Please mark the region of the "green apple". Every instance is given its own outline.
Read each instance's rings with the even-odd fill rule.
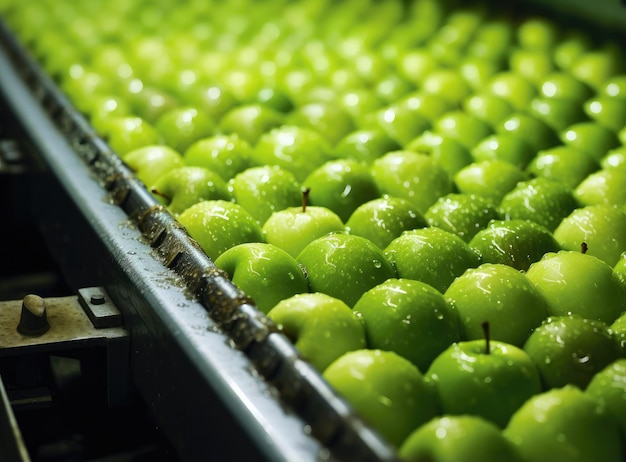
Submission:
[[[541,392],[541,385],[538,371],[533,361],[521,348],[503,342],[484,339],[458,342],[453,344],[437,356],[427,371],[425,376],[435,383],[443,413],[457,415],[474,415],[485,419],[502,428],[506,425],[513,413],[529,398]]]
[[[462,107],[465,112],[481,120],[487,124],[493,129],[498,126],[514,112],[514,108],[507,100],[487,92],[479,92],[471,95],[462,102]]]
[[[400,459],[406,461],[423,461],[456,462],[470,458],[477,461],[486,462],[522,462],[511,442],[503,436],[501,428],[484,418],[474,415],[443,415],[435,418],[417,428],[406,439],[397,452]]]
[[[552,316],[563,316],[571,314],[576,314],[589,319],[598,320],[610,324],[626,309],[626,299],[623,287],[613,272],[613,268],[603,261],[589,254],[585,254],[578,251],[563,250],[556,253],[547,254],[539,261],[533,264],[526,273],[527,277],[543,295],[548,304],[548,313]]]
[[[380,193],[407,199],[417,207],[422,214],[440,197],[452,191],[452,183],[446,170],[434,160],[427,155],[404,150],[390,152],[375,160],[371,166],[371,171]]]
[[[478,92],[482,91],[493,76],[503,69],[501,62],[488,59],[484,57],[468,55],[462,59],[458,65],[459,72],[472,90]]]
[[[516,30],[516,36],[518,45],[524,49],[547,51],[556,45],[558,41],[560,32],[560,26],[548,18],[536,16],[531,16],[522,19]]]
[[[601,46],[592,49],[583,53],[576,58],[572,64],[570,71],[573,76],[595,89],[600,89],[607,80],[617,75],[624,70],[624,66],[621,48],[617,43],[611,42],[607,42]]]
[[[547,178],[539,177],[530,180],[521,182],[511,191],[503,197],[498,208],[500,215],[506,220],[530,220],[553,232],[563,219],[571,214],[579,205],[571,190],[561,183]]]
[[[586,243],[586,253],[599,258],[611,266],[615,265],[626,246],[626,209],[611,205],[599,204],[576,209],[568,216],[564,218],[554,232],[554,237],[563,249],[575,251],[581,248],[582,243]]]
[[[569,385],[543,392],[527,400],[512,417],[503,434],[513,443],[524,460],[542,461],[555,460],[566,462],[581,462],[610,461],[617,462],[623,460],[623,444],[620,440],[619,428],[613,417],[601,410],[595,400],[573,385]]]
[[[275,212],[290,207],[298,206],[302,200],[302,190],[301,186],[292,173],[278,166],[263,166],[259,167],[251,167],[239,173],[228,182],[229,189],[235,202],[241,205],[262,225]]]
[[[433,129],[435,132],[451,138],[457,141],[467,149],[470,150],[480,141],[492,133],[492,129],[483,121],[467,113],[460,110],[454,110],[445,113],[434,122]]]
[[[322,372],[335,360],[348,352],[365,348],[366,341],[363,323],[356,314],[343,301],[322,293],[303,293],[294,295],[279,302],[266,314],[287,337],[291,339],[294,345],[302,356],[312,364],[318,371]]]
[[[151,124],[155,124],[160,117],[165,113],[179,106],[181,103],[178,99],[163,89],[155,86],[145,85],[139,79],[135,79],[128,82],[127,89],[124,93],[127,99],[136,113]]]
[[[608,96],[597,96],[585,102],[584,107],[585,113],[592,119],[613,131],[617,132],[626,125],[626,100],[623,100]]]
[[[589,86],[572,75],[568,72],[562,71],[557,71],[545,77],[538,85],[540,96],[547,99],[570,100],[581,105],[592,96],[592,91]]]
[[[407,200],[389,196],[384,196],[368,201],[361,205],[353,212],[345,223],[347,232],[356,235],[366,238],[382,249],[386,248],[390,242],[401,235],[404,231],[426,227],[427,223],[422,214]]]
[[[596,373],[621,356],[621,350],[607,324],[603,322],[584,318],[578,315],[573,314],[562,316],[550,316],[532,333],[524,345],[524,349],[537,365],[545,389],[556,388],[572,384],[584,389]]]
[[[530,147],[536,151],[544,150],[558,145],[559,141],[555,133],[547,124],[532,116],[521,112],[514,112],[499,125],[496,129],[496,133],[510,133],[524,140]]]
[[[368,122],[369,114],[382,108],[385,104],[384,102],[373,93],[365,88],[352,89],[345,91],[340,94],[340,104],[343,110],[350,115],[354,122],[356,127],[362,127]]]
[[[626,170],[626,144],[619,147],[611,150],[607,152],[605,156],[601,159],[600,164],[601,168],[605,169],[612,168],[617,168],[622,170]]]
[[[255,219],[241,206],[232,202],[220,200],[209,200],[200,202],[188,208],[178,216],[178,220],[187,230],[190,236],[197,241],[207,255],[214,261],[227,250],[236,245],[251,242],[263,242],[263,236],[260,227]]]
[[[103,134],[109,132],[109,125],[110,120],[115,118],[131,116],[132,110],[129,102],[125,99],[119,96],[111,95],[104,95],[96,98],[95,99],[92,104],[93,107],[91,111],[88,115],[90,123],[98,133]]]
[[[330,146],[335,146],[339,140],[356,128],[352,119],[348,113],[339,105],[319,102],[312,102],[307,104],[296,107],[289,115],[288,123],[290,124],[315,130],[325,139]]]
[[[620,256],[619,260],[618,260],[613,269],[614,272],[617,278],[626,286],[626,250]]]
[[[572,190],[591,173],[599,169],[598,162],[582,151],[572,146],[561,145],[549,149],[540,151],[527,167],[526,171],[534,176],[547,178],[560,182]]]
[[[225,251],[214,261],[217,267],[228,273],[233,283],[245,293],[253,299],[255,304],[262,312],[267,313],[278,303],[295,295],[308,292],[308,286],[304,274],[295,259],[280,248],[270,244],[256,242],[239,244]]]
[[[441,293],[428,284],[413,280],[392,278],[365,292],[352,309],[363,319],[368,348],[392,351],[411,361],[421,371],[425,371],[436,357],[451,344],[460,340],[458,315]]]
[[[161,145],[149,145],[131,151],[124,156],[123,160],[135,173],[138,178],[149,188],[150,188],[164,175],[173,169],[184,166],[183,158],[178,152],[169,147]]]
[[[405,99],[394,103],[376,112],[376,127],[382,130],[400,146],[404,146],[413,139],[421,134],[431,126],[431,122],[426,117],[413,109],[410,100]]]
[[[373,89],[375,95],[386,103],[390,104],[401,99],[403,97],[407,95],[416,88],[406,80],[397,74],[392,72],[390,74],[378,82],[376,84]]]
[[[570,146],[585,153],[597,162],[599,162],[609,150],[615,148],[620,144],[617,136],[614,132],[597,122],[593,121],[584,121],[573,124],[560,133],[561,140],[565,145]]]
[[[154,125],[163,138],[165,144],[171,147],[179,152],[183,153],[197,140],[211,136],[215,130],[215,125],[212,119],[201,111],[194,107],[179,107],[170,110],[161,115]]]
[[[614,76],[604,82],[602,86],[599,91],[599,95],[613,97],[622,100],[626,100],[626,74],[622,73],[622,74]]]
[[[343,300],[351,308],[366,291],[392,277],[396,277],[396,271],[381,250],[370,241],[362,237],[343,233],[331,233],[314,240],[305,246],[296,259],[303,267],[307,276],[311,292],[321,292]]]
[[[275,212],[267,219],[262,228],[263,234],[266,242],[271,243],[281,248],[295,258],[312,241],[329,233],[345,231],[345,226],[341,219],[329,209],[322,207],[306,206],[302,207],[289,207],[283,210]]]
[[[399,447],[412,431],[433,418],[440,412],[434,387],[410,361],[390,351],[362,349],[346,353],[329,365],[323,373],[323,378],[347,401],[360,417],[389,442],[392,446]]]
[[[509,220],[495,220],[489,223],[487,227],[477,232],[475,236],[469,241],[469,246],[480,254],[484,263],[497,263],[507,265],[521,271],[526,271],[531,264],[541,259],[546,252],[557,252],[561,248],[554,238],[551,231],[535,222],[522,219],[511,219]]]
[[[512,344],[521,347],[532,332],[548,315],[547,303],[543,296],[522,273],[509,266],[501,264],[484,263],[476,268],[469,269],[450,284],[444,295],[459,314],[462,338],[466,340],[476,340],[484,337],[483,322],[489,322],[491,337],[496,340]]]
[[[459,192],[466,194],[471,194],[483,197],[496,204],[521,181],[528,180],[528,174],[523,171],[518,167],[508,162],[499,160],[488,160],[486,161],[477,161],[472,163],[458,171],[454,176],[454,181]]]
[[[427,129],[426,131],[406,145],[405,149],[430,156],[434,160],[446,170],[450,176],[454,175],[457,171],[469,164],[473,160],[469,150],[458,141],[450,136],[441,134]]]
[[[222,134],[235,134],[245,140],[253,147],[260,137],[266,132],[283,124],[285,117],[283,114],[269,107],[259,103],[253,104],[248,104],[235,106],[227,111],[220,120],[219,127]]]
[[[551,55],[544,50],[517,48],[512,48],[509,53],[509,66],[510,70],[523,77],[530,82],[537,85],[544,77],[554,71],[554,64]]]
[[[199,166],[204,167],[216,172],[226,181],[227,181],[250,166],[252,153],[252,149],[247,141],[235,134],[231,135],[218,134],[201,139],[195,142],[183,153],[185,164],[192,166]]]
[[[482,139],[472,148],[471,153],[473,160],[478,161],[487,161],[496,160],[508,162],[515,166],[524,169],[532,160],[536,156],[536,151],[522,138],[512,133],[504,132],[490,135]]]
[[[470,248],[468,244],[457,235],[435,227],[429,227],[407,231],[392,241],[384,250],[385,256],[394,264],[399,277],[425,282],[441,292],[445,292],[449,285],[469,268],[477,267],[480,263],[480,256]]]
[[[254,98],[254,101],[264,106],[279,112],[282,113],[289,113],[294,108],[294,104],[290,97],[283,91],[276,87],[268,86],[267,87],[261,88]]]
[[[490,221],[501,218],[493,202],[484,197],[471,194],[450,193],[439,198],[427,211],[424,215],[430,226],[437,227],[457,235],[466,242],[469,242],[476,233],[487,226]]]
[[[623,313],[609,326],[613,336],[622,352],[621,356],[626,358],[626,312]],[[625,280],[621,279],[622,283],[626,285]],[[619,274],[617,279],[620,279]]]
[[[446,100],[443,96],[421,90],[420,90],[404,95],[398,103],[401,107],[404,107],[412,112],[424,117],[431,123],[433,122],[451,109],[454,106]]]
[[[620,427],[623,441],[626,436],[626,358],[619,358],[614,361],[598,372],[593,377],[585,390],[585,393],[595,399],[600,405],[602,409],[616,418]]]
[[[263,134],[252,151],[252,161],[258,165],[278,165],[292,172],[298,181],[303,181],[314,170],[330,159],[330,151],[327,141],[313,129],[291,125],[283,125]]]
[[[432,70],[429,74],[425,76],[420,88],[425,92],[443,97],[450,105],[459,105],[471,92],[471,88],[462,75],[457,70],[443,67]]]
[[[161,144],[162,140],[161,136],[154,126],[145,120],[139,117],[129,115],[125,116],[115,117],[108,119],[103,131],[101,134],[115,153],[119,155],[122,159],[130,152],[143,147]]]
[[[400,149],[400,146],[388,135],[381,129],[359,129],[348,134],[338,142],[332,151],[334,157],[347,159],[350,158],[371,164],[375,160],[388,152]]]
[[[396,66],[401,77],[417,86],[421,86],[425,78],[432,72],[438,69],[440,65],[435,57],[425,48],[410,48],[402,52],[397,58]]]
[[[353,159],[339,159],[328,161],[314,170],[303,182],[304,187],[310,189],[309,202],[312,206],[319,206],[331,209],[345,222],[361,204],[379,197],[378,188],[367,164]]]
[[[607,204],[621,206],[626,205],[626,169],[622,170],[614,168],[600,170],[590,174],[578,185],[574,191],[574,196],[582,206],[601,204]]]
[[[219,120],[231,109],[238,103],[234,95],[226,88],[218,83],[213,83],[209,84],[202,84],[189,90],[186,100],[188,104],[194,104],[208,116],[214,120]],[[213,59],[213,64],[216,62]]]
[[[468,53],[472,55],[486,60],[490,62],[497,62],[506,57],[509,51],[509,47],[513,44],[514,34],[514,30],[506,19],[495,17],[487,17],[478,27],[471,41],[468,45]]]
[[[567,129],[571,125],[587,120],[587,118],[580,104],[576,101],[572,99],[543,97],[533,99],[530,104],[529,114],[536,118],[556,132],[560,132]]]
[[[584,30],[576,28],[576,29],[566,31],[561,38],[555,45],[553,51],[553,55],[555,63],[562,71],[568,71],[579,56],[592,49],[593,45],[593,42],[589,34],[587,34]]]
[[[524,111],[528,106],[537,93],[535,87],[521,76],[510,70],[504,70],[495,74],[489,81],[485,89],[488,93],[501,98],[508,102],[516,111]]]
[[[164,203],[172,214],[178,215],[191,206],[203,200],[231,200],[231,194],[226,183],[217,173],[202,167],[188,166],[181,166],[168,171],[158,178],[151,188],[158,200]]]

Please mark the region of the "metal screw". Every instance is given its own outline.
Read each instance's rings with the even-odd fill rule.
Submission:
[[[100,293],[91,295],[90,299],[90,303],[94,305],[101,305],[105,303],[105,298],[103,294],[98,294]]]

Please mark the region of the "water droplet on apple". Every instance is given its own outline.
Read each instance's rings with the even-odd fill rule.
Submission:
[[[382,266],[382,262],[378,260],[374,260],[373,263],[374,267],[377,268],[381,268]]]

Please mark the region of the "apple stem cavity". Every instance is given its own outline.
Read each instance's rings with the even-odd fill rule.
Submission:
[[[308,204],[308,199],[310,191],[310,188],[306,187],[302,189],[302,213],[304,213],[306,212],[306,208]]]
[[[582,254],[586,254],[588,250],[588,246],[586,242],[582,242],[581,245],[581,252]]]
[[[490,322],[486,321],[481,324],[484,333],[485,343],[485,352],[488,356],[491,352],[490,345],[490,334],[489,323]]]

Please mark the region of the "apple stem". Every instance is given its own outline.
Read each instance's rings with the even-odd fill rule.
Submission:
[[[304,213],[306,212],[306,208],[308,204],[308,199],[310,191],[310,188],[306,187],[302,189],[302,213]]]
[[[588,250],[588,246],[586,242],[582,242],[581,245],[581,252],[582,254],[586,254]]]
[[[158,196],[162,197],[169,202],[171,202],[171,197],[163,193],[157,189],[152,187],[151,192],[152,193]]]
[[[485,345],[485,352],[488,356],[490,353],[490,334],[489,323],[490,322],[486,321],[481,324],[484,334],[486,347]]]

